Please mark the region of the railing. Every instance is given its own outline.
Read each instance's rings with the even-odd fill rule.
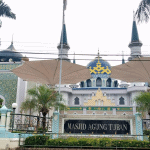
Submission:
[[[150,119],[144,119],[142,120],[143,122],[143,130],[150,130]]]
[[[35,116],[31,115],[19,114],[11,114],[10,129],[12,131],[27,131],[25,132],[34,131],[39,131],[40,127],[42,130],[43,124],[42,126],[43,117]],[[45,121],[46,127],[45,126],[46,131],[47,131],[51,132],[52,130],[52,117],[46,117],[46,123]]]

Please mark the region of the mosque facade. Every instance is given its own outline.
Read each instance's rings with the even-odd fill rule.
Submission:
[[[119,83],[116,79],[110,78],[111,72],[111,65],[105,60],[101,58],[98,51],[97,57],[87,64],[87,68],[88,68],[91,74],[91,78],[85,81],[81,81],[79,85],[62,85],[60,90],[64,100],[64,102],[68,107],[68,111],[60,111],[59,123],[59,129],[58,129],[60,133],[68,133],[74,131],[76,131],[71,129],[84,129],[86,125],[84,124],[88,124],[90,132],[92,132],[92,124],[88,123],[88,121],[92,120],[91,122],[97,121],[99,122],[109,120],[113,120],[108,124],[109,129],[112,127],[116,128],[115,122],[118,122],[119,128],[125,129],[130,126],[127,132],[129,134],[136,134],[136,130],[134,128],[136,125],[136,121],[135,117],[136,113],[136,105],[133,99],[142,91],[146,91],[150,88],[144,83],[135,83],[129,84],[123,81]],[[35,83],[24,81],[11,72],[11,70],[23,64],[24,61],[29,61],[27,57],[23,57],[21,53],[16,52],[12,42],[10,46],[6,50],[0,51],[0,98],[4,100],[3,103],[9,108],[11,108],[12,103],[16,102],[18,105],[16,113],[20,113],[20,106],[27,96],[27,90],[33,87],[38,84]],[[133,20],[132,32],[131,41],[129,44],[129,48],[131,49],[131,54],[129,58],[129,61],[137,57],[141,56],[141,48],[142,44],[139,39],[138,32],[135,20]],[[58,58],[60,58],[62,52],[63,53],[62,58],[63,59],[70,62],[68,56],[68,52],[70,48],[67,39],[66,26],[64,22],[62,30],[60,43],[57,47],[59,52]],[[127,122],[125,126],[120,126],[123,120]],[[84,119],[86,123],[81,125],[79,122]],[[149,117],[148,115],[144,116],[148,119]],[[81,130],[76,130],[78,132],[75,133],[81,132]],[[109,124],[114,124],[112,126]],[[75,60],[72,62],[75,63]],[[121,61],[124,63],[124,60]]]
[[[142,125],[140,117],[138,115],[136,108],[136,104],[133,99],[141,92],[147,91],[149,88],[146,83],[136,83],[128,84],[127,82],[121,81],[120,84],[117,80],[110,77],[111,73],[111,66],[108,62],[101,58],[98,51],[97,57],[87,64],[87,68],[88,68],[91,74],[91,78],[85,81],[81,81],[79,86],[75,85],[67,86],[61,86],[61,92],[66,105],[68,106],[68,111],[60,111],[60,113],[58,121],[58,127],[57,132],[62,133],[76,133],[80,134],[84,133],[89,134],[128,134],[133,135],[138,134],[142,134]],[[138,32],[135,20],[133,20],[132,32],[131,41],[129,44],[129,48],[131,49],[131,54],[128,60],[131,60],[137,57],[141,57],[141,50],[142,44],[139,39]],[[64,38],[63,41],[67,41],[66,27],[65,30],[63,29],[65,36],[60,36]],[[149,119],[149,115],[145,115],[145,119]],[[123,58],[121,63],[125,63]],[[68,45],[67,42],[62,44]],[[66,59],[66,58],[62,56],[62,59]]]
[[[89,69],[91,74],[91,78],[85,81],[81,81],[79,87],[73,85],[69,87],[63,86],[65,87],[61,87],[61,91],[64,97],[65,102],[67,106],[69,106],[70,113],[74,114],[78,114],[78,109],[82,109],[85,114],[86,114],[90,106],[91,108],[91,113],[94,114],[98,114],[101,113],[97,110],[101,109],[96,107],[103,107],[105,111],[106,109],[105,107],[111,106],[116,107],[118,107],[118,110],[122,110],[133,111],[133,107],[136,106],[134,99],[141,91],[146,91],[149,87],[145,84],[147,83],[135,83],[129,84],[123,81],[119,83],[116,79],[110,78],[111,72],[111,65],[106,61],[101,58],[98,51],[98,53],[97,57],[87,64],[87,68]],[[129,47],[131,50],[131,54],[129,58],[129,61],[137,57],[141,57],[141,49],[142,43],[140,42],[137,28],[135,19],[133,21],[132,31],[131,42],[129,43]],[[67,41],[66,29],[66,27],[64,31],[65,36],[63,41]],[[107,114],[107,112],[103,112],[102,114]],[[69,43],[65,42],[66,46]],[[123,58],[122,63],[124,63],[124,59]],[[128,112],[124,112],[122,113],[126,113]]]

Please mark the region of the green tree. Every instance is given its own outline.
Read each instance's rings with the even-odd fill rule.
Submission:
[[[139,5],[137,10],[136,11],[135,15],[139,23],[140,22],[144,22],[142,21],[148,22],[149,21],[150,11],[150,0],[142,0]]]
[[[2,106],[3,98],[2,100],[0,97],[0,109]]]
[[[0,16],[4,17],[2,16],[14,19],[16,19],[16,15],[12,12],[10,7],[6,4],[2,1],[4,0],[0,0]]]
[[[29,110],[29,115],[33,114],[32,113],[32,111],[34,111],[36,107],[36,99],[28,99],[30,98],[26,99],[23,103],[22,101],[21,108],[21,112],[24,111],[25,111],[25,112]]]
[[[2,106],[3,98],[2,100],[0,97],[0,109]],[[1,117],[1,112],[0,114],[0,119]]]
[[[134,97],[136,98],[134,99],[137,104],[138,110],[139,111],[143,112],[142,113],[146,111],[147,111],[150,116],[150,92],[141,92],[138,96]]]
[[[48,113],[50,109],[50,107],[58,108],[59,107],[60,109],[64,109],[67,107],[62,103],[62,99],[61,96],[58,92],[53,89],[48,88],[46,85],[42,85],[36,88],[29,89],[28,92],[29,95],[34,97],[36,100],[36,107],[41,113],[42,111],[43,118],[42,123],[43,127],[43,131],[45,131],[46,120],[46,116]]]

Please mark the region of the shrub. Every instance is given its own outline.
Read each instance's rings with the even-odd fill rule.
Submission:
[[[34,146],[35,147],[45,147],[43,146],[50,147],[65,147],[70,146],[79,147],[84,146],[104,148],[118,147],[122,148],[121,147],[127,148],[127,147],[150,148],[150,142],[146,141],[130,140],[119,140],[108,138],[78,138],[80,139],[70,137],[68,138],[62,139],[64,138],[53,139],[49,139],[52,137],[50,136],[45,136],[37,135],[39,136],[34,136],[26,138],[25,142],[25,146],[30,147]]]
[[[25,140],[25,145],[31,146],[42,145],[46,145],[46,142],[49,138],[49,136],[46,136],[39,135],[35,136],[27,137]]]
[[[143,135],[150,135],[150,130],[143,130]]]
[[[39,127],[37,130],[38,133],[43,133],[47,132],[47,130],[46,127],[44,131],[42,127]]]

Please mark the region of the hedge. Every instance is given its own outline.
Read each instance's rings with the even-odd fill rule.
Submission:
[[[92,147],[90,146],[95,147],[107,148],[110,147],[135,147],[150,148],[150,143],[147,141],[130,140],[119,140],[108,138],[79,138],[81,139],[73,138],[70,138],[66,139],[49,139],[46,144],[46,145],[50,147],[51,146],[63,146],[65,147],[70,146],[89,147],[87,146]]]
[[[41,136],[37,135],[39,136],[34,136],[26,138],[25,142],[24,147],[98,147],[102,148],[117,147],[129,147],[146,148],[150,148],[150,142],[146,141],[130,140],[120,140],[108,138],[78,138],[80,139],[70,137],[65,139],[60,138],[56,139],[50,139],[50,137],[48,136]]]
[[[25,144],[23,145],[28,145],[29,147],[35,145],[39,145],[37,146],[41,145],[44,146],[42,145],[46,145],[46,143],[49,138],[49,136],[38,135],[36,136],[27,137],[25,140]]]

